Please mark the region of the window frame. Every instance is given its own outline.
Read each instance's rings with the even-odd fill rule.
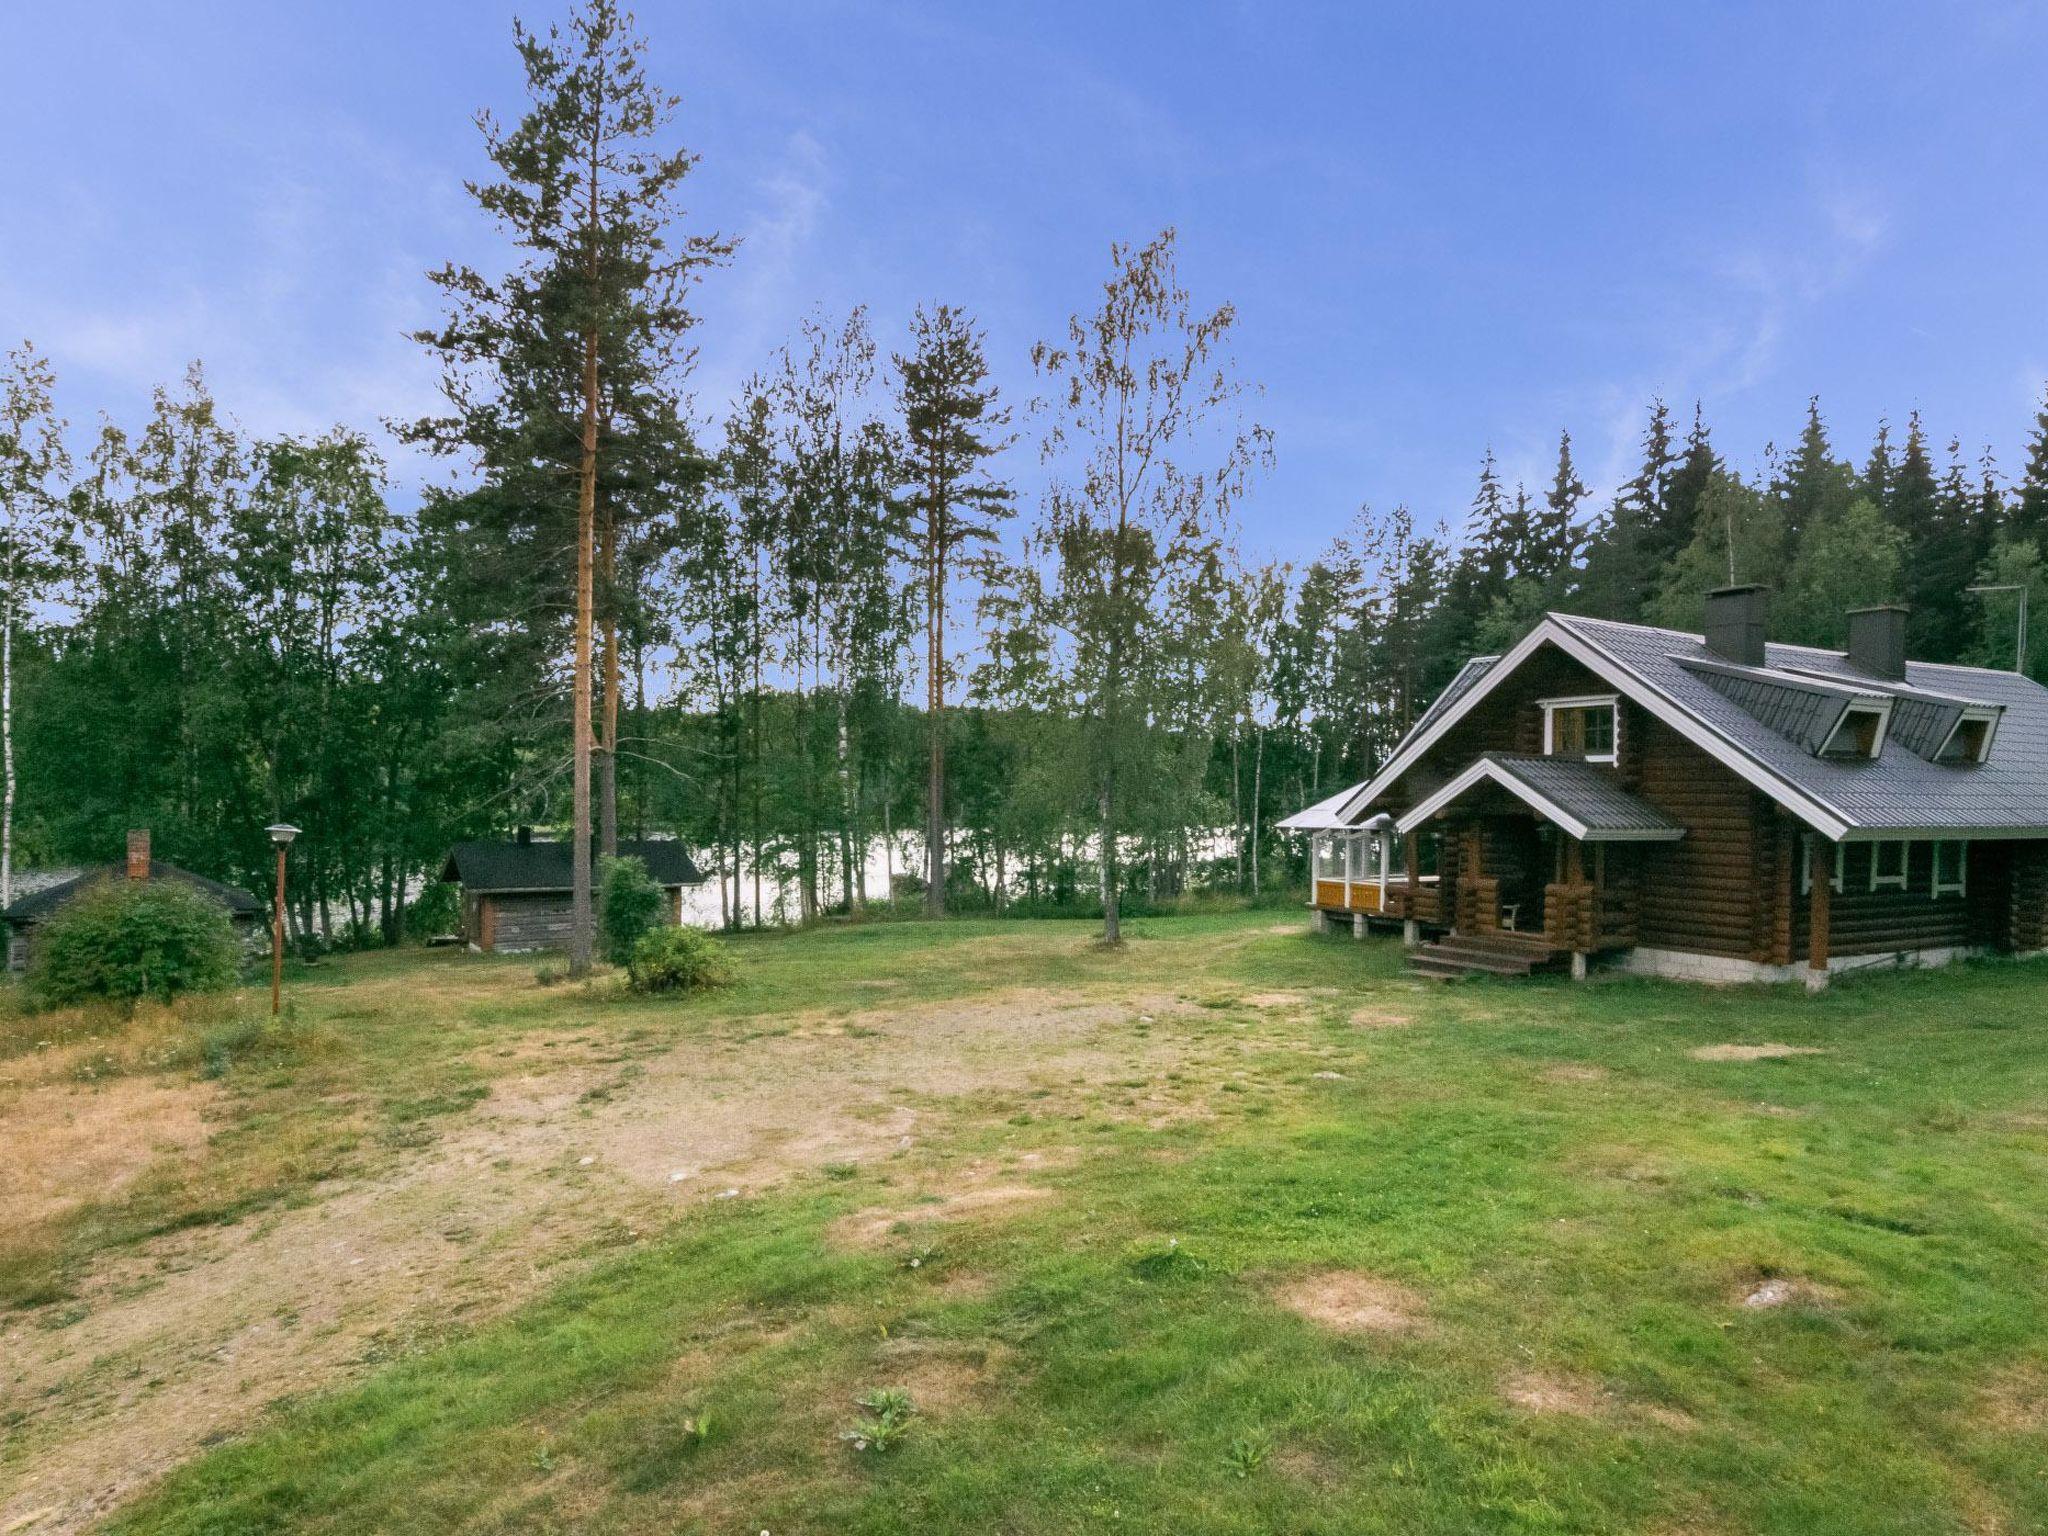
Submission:
[[[1812,894],[1812,852],[1815,833],[1803,832],[1799,842],[1799,862],[1800,868],[1799,893],[1803,896]],[[1845,886],[1845,860],[1847,843],[1839,840],[1834,843],[1835,850],[1834,871],[1829,882],[1831,893],[1842,894]]]
[[[1543,756],[1557,756],[1555,717],[1559,711],[1608,709],[1610,721],[1610,744],[1608,752],[1576,754],[1584,761],[1609,765],[1618,764],[1621,736],[1619,710],[1620,695],[1615,693],[1543,698],[1537,701],[1543,712]]]
[[[1952,896],[1966,897],[1969,840],[1962,838],[1933,840],[1933,852],[1929,894],[1936,899]],[[1957,858],[1953,881],[1945,882],[1942,878],[1942,855],[1944,848],[1953,849]]]
[[[1965,708],[1960,714],[1934,755],[1935,762],[1951,765],[1983,764],[1989,758],[2003,711],[1980,708]],[[1974,755],[1950,756],[1950,749],[1967,726],[1983,726],[1982,738]]]
[[[1377,878],[1372,868],[1372,848],[1377,839],[1377,834],[1366,831],[1352,831],[1346,837],[1345,882],[1353,885],[1373,883]]]
[[[1874,760],[1880,756],[1887,736],[1891,709],[1889,702],[1870,703],[1859,700],[1846,705],[1817,754],[1822,758],[1840,760]],[[1851,738],[1852,750],[1837,750],[1836,744],[1852,726],[1857,717],[1874,717],[1875,723],[1871,733],[1871,745],[1866,751]]]
[[[1906,891],[1909,885],[1911,841],[1899,839],[1888,839],[1872,843],[1868,887],[1869,891],[1891,890]],[[1882,873],[1883,855],[1887,849],[1896,849],[1898,853],[1898,868],[1896,873]]]

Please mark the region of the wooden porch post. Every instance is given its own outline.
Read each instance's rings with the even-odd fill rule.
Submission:
[[[1571,900],[1576,904],[1578,887],[1585,883],[1584,848],[1580,840],[1560,832],[1564,839],[1564,884],[1574,892]],[[1584,981],[1587,975],[1587,951],[1575,944],[1571,951],[1571,978],[1576,981]]]
[[[1830,921],[1836,845],[1816,835],[1811,841],[1810,869],[1809,950],[1805,982],[1809,991],[1823,991],[1829,983],[1828,958],[1831,944]]]
[[[1408,895],[1407,915],[1403,923],[1403,942],[1405,947],[1416,947],[1420,941],[1420,924],[1412,914],[1419,889],[1419,836],[1423,834],[1419,830],[1404,840],[1404,861]]]

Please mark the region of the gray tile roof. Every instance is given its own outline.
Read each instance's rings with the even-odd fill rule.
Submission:
[[[1472,657],[1467,662],[1417,719],[1396,751],[1425,729],[1475,685],[1500,658],[1497,654]]]
[[[1841,653],[1776,643],[1765,648],[1768,669],[1816,674],[1826,682],[1861,693],[1923,694],[1993,706],[2002,710],[1990,758],[1982,764],[1932,762],[1890,732],[1876,759],[1820,758],[1715,687],[1699,663],[1718,664],[1700,636],[1652,627],[1552,614],[1557,624],[1619,665],[1749,760],[1832,811],[1853,830],[1993,835],[2048,831],[2048,689],[2014,673],[1909,661],[1903,690],[1857,672]]]
[[[1792,740],[1809,752],[1819,752],[1829,739],[1847,709],[1860,695],[1848,687],[1787,676],[1783,673],[1715,660],[1683,657],[1680,663],[1765,725]]]
[[[1592,838],[1655,834],[1682,835],[1684,827],[1638,796],[1622,787],[1613,768],[1576,758],[1494,752],[1483,754],[1503,772],[1521,783],[1537,795],[1570,813],[1588,826]]]

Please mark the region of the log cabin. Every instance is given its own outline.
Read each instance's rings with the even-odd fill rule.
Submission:
[[[569,843],[534,839],[530,828],[520,827],[511,842],[479,841],[456,844],[446,859],[440,878],[461,887],[461,935],[470,949],[486,952],[523,952],[567,948],[572,930],[572,848]],[[667,922],[681,925],[683,888],[704,882],[682,843],[668,840],[621,841],[620,856],[639,858],[668,900]]]
[[[1425,711],[1374,776],[1279,823],[1312,836],[1312,922],[1401,928],[1415,973],[1438,977],[1567,969],[1583,978],[1590,964],[1712,982],[1801,980],[1816,990],[1851,968],[1937,964],[1976,953],[2048,953],[2048,690],[2017,673],[1907,660],[1904,609],[1888,605],[1849,613],[1846,652],[1768,641],[1768,591],[1740,585],[1709,594],[1703,635],[1551,613],[1505,655],[1472,658]]]

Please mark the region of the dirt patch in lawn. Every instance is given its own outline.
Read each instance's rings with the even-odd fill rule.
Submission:
[[[105,1258],[64,1306],[0,1316],[0,1419],[13,1416],[0,1456],[0,1531],[34,1513],[34,1536],[85,1529],[211,1438],[247,1427],[276,1398],[327,1389],[503,1312],[616,1248],[658,1233],[679,1215],[826,1165],[924,1159],[924,1138],[961,1112],[978,1119],[977,1096],[1049,1093],[1054,1104],[1083,1095],[1082,1085],[1149,1071],[1187,1051],[1171,1020],[1187,1008],[1169,995],[1129,995],[1111,1001],[1039,990],[940,1004],[874,1005],[846,1035],[753,1034],[759,1021],[736,1020],[639,1056],[631,1078],[579,1051],[500,1059],[495,1041],[478,1053],[499,1068],[489,1098],[430,1146],[375,1177],[315,1186],[313,1201],[229,1226],[176,1233]],[[205,1090],[168,1080],[109,1083],[74,1103],[60,1087],[32,1110],[46,1138],[62,1133],[81,1158],[100,1157],[98,1188],[135,1160],[197,1139]],[[1047,1197],[1018,1159],[950,1179],[937,1206],[888,1213],[886,1222],[989,1219]],[[601,1020],[565,1028],[575,1043],[608,1040]],[[1138,1009],[1156,1020],[1147,1036],[1134,1027]],[[823,1024],[824,1012],[777,1023]],[[43,1205],[69,1194],[34,1191]]]
[[[1414,1332],[1426,1325],[1426,1305],[1420,1295],[1411,1289],[1363,1271],[1333,1270],[1296,1277],[1275,1287],[1271,1296],[1280,1306],[1335,1332],[1358,1335],[1394,1335]]]
[[[1415,1020],[1409,1015],[1402,1012],[1375,1007],[1363,1007],[1353,1011],[1349,1022],[1353,1028],[1367,1030],[1393,1029],[1411,1026]]]
[[[1839,1293],[1831,1287],[1807,1280],[1780,1276],[1754,1278],[1742,1283],[1732,1300],[1743,1309],[1766,1310],[1787,1306],[1826,1306],[1839,1300]]]
[[[1584,1377],[1545,1372],[1523,1372],[1512,1377],[1503,1385],[1503,1396],[1513,1406],[1532,1413],[1594,1417],[1600,1415],[1608,1405],[1608,1396],[1596,1382]]]
[[[2008,1369],[1992,1379],[1979,1393],[1977,1412],[1982,1421],[2004,1432],[2032,1434],[2048,1429],[2048,1370],[2032,1365]]]
[[[1545,1082],[1561,1084],[1586,1084],[1604,1081],[1611,1075],[1607,1069],[1598,1066],[1579,1064],[1558,1064],[1546,1068],[1537,1075]]]
[[[1709,1062],[1743,1062],[1780,1059],[1825,1053],[1822,1048],[1796,1046],[1778,1043],[1752,1044],[1727,1043],[1694,1048],[1687,1053],[1691,1059]]]
[[[875,1208],[856,1212],[834,1223],[828,1235],[843,1245],[866,1248],[885,1246],[893,1237],[906,1236],[922,1225],[958,1222],[977,1217],[1002,1214],[1047,1199],[1052,1191],[1034,1186],[1013,1184],[988,1186],[951,1195],[929,1203],[900,1208]]]
[[[905,1389],[918,1416],[942,1419],[959,1411],[970,1410],[997,1388],[1012,1353],[1004,1346],[965,1346],[931,1340],[905,1339],[888,1342],[879,1352],[871,1372],[878,1385]]]
[[[1247,1005],[1262,1009],[1280,1009],[1304,1006],[1311,1000],[1307,994],[1297,991],[1262,991],[1246,995],[1243,1000]]]
[[[217,1093],[213,1084],[166,1078],[116,1078],[96,1084],[71,1086],[46,1085],[37,1091],[0,1096],[0,1141],[8,1149],[0,1161],[0,1238],[9,1239],[89,1202],[112,1199],[162,1160],[186,1157],[202,1146],[209,1134],[205,1116]]]

